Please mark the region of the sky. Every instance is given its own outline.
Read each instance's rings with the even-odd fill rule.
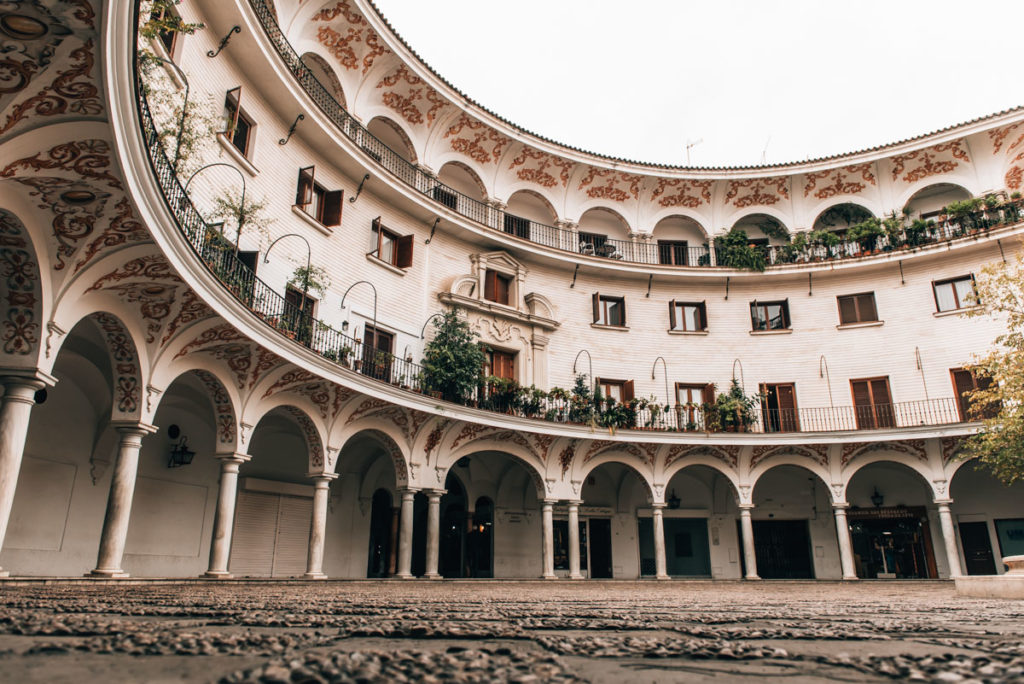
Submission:
[[[377,7],[419,55],[458,89],[490,110],[532,132],[592,152],[653,163],[686,165],[688,142],[692,166],[725,166],[796,161],[879,146],[1024,104],[1018,31],[1024,20],[1022,0],[886,0],[703,0],[638,0],[611,2],[604,0],[375,0]]]

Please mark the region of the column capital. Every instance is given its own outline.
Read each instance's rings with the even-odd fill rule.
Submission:
[[[428,500],[438,499],[448,492],[446,489],[432,489],[429,488],[422,491],[427,495]]]
[[[546,498],[542,500],[542,505],[552,507],[559,503],[559,499],[550,498]]]
[[[329,484],[332,481],[338,479],[339,475],[335,473],[314,473],[307,473],[307,477],[313,479],[316,484],[325,483]]]
[[[232,462],[240,465],[251,460],[251,456],[247,454],[239,452],[216,452],[214,457],[224,463]]]
[[[754,509],[755,505],[752,503],[742,503],[738,506],[742,513],[744,511],[748,513]]]
[[[666,508],[667,504],[664,502],[655,502],[650,504],[650,507],[654,510],[660,511]]]
[[[157,426],[133,420],[115,420],[110,422],[110,426],[114,428],[117,432],[123,435],[136,435],[142,437],[155,433],[160,429]]]
[[[33,386],[35,390],[41,389],[44,387],[51,387],[57,384],[58,380],[55,376],[36,368],[0,367],[0,384],[6,386],[9,384],[17,384],[29,386]]]
[[[566,505],[570,507],[574,507],[579,508],[584,502],[583,500],[575,499],[566,500]]]

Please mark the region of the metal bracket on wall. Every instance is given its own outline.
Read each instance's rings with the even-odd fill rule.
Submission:
[[[304,120],[304,114],[299,113],[290,128],[288,132],[286,137],[279,140],[278,144],[282,146],[287,144],[294,133],[296,129],[297,125],[299,121]]]
[[[209,50],[206,55],[210,58],[216,57],[227,45],[232,34],[239,33],[241,32],[241,27],[236,25],[224,36],[216,50]]]
[[[349,198],[350,203],[354,203],[361,193],[363,189],[365,182],[370,179],[370,173],[365,174],[360,183],[355,194]]]
[[[573,278],[571,283],[570,288],[574,288],[575,286],[576,281],[580,265],[577,263],[575,266]]]
[[[435,233],[437,227],[440,221],[440,217],[436,217],[431,229],[429,237],[425,240],[425,244],[429,245],[430,244]]]
[[[898,262],[900,273],[901,280],[901,284],[905,285],[905,280],[903,270],[902,260],[899,260]]]
[[[725,287],[725,300],[728,300],[729,296],[729,295],[730,276],[726,278]]]
[[[812,273],[808,271],[808,286],[809,290],[808,292],[808,296],[813,296],[812,277]]]
[[[653,279],[653,273],[649,275],[649,280],[648,285],[647,292],[645,296],[648,298],[650,297],[651,288]]]

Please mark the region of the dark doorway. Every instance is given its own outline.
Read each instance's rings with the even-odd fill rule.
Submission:
[[[467,576],[464,549],[467,530],[466,495],[459,478],[449,473],[445,484],[446,494],[441,497],[440,507],[439,573],[444,577],[455,578]]]
[[[609,578],[613,577],[612,568],[611,527],[609,518],[591,518],[589,522],[590,532],[590,578]]]
[[[374,493],[372,500],[367,578],[382,578],[389,576],[389,564],[391,545],[392,522],[393,518],[391,494],[387,490],[379,489]]]
[[[996,575],[996,570],[987,522],[960,522],[959,527],[961,542],[967,575]]]
[[[814,574],[807,520],[778,521],[774,520],[754,520],[753,524],[754,542],[758,575],[763,579],[814,579]]]
[[[414,497],[413,530],[411,565],[411,574],[418,577],[425,575],[426,528],[428,503],[426,495],[421,492],[417,492]]]
[[[897,579],[936,578],[937,574],[926,512],[923,507],[892,507],[854,508],[847,512],[857,574],[860,578]]]
[[[785,384],[761,384],[763,427],[766,432],[793,432],[800,431],[795,394],[795,385],[791,383]]]
[[[481,577],[488,578],[493,577],[493,518],[494,508],[493,503],[488,497],[481,497],[476,501],[472,524],[472,528],[467,535],[466,550],[469,577]]]
[[[672,576],[710,576],[710,558],[706,518],[679,518],[665,517],[664,522],[664,531],[666,550],[666,572]],[[654,545],[653,522],[652,518],[638,518],[639,541],[641,560],[641,576],[652,576],[656,574],[656,563],[654,555]]]

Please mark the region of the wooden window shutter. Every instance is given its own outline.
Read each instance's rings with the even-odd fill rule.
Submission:
[[[627,324],[626,309],[625,298],[622,298],[618,301],[620,302],[621,318],[620,325],[626,328]]]
[[[229,109],[231,116],[230,124],[227,130],[228,136],[233,136],[235,130],[236,130],[241,109],[241,85],[227,91],[226,96],[226,103]],[[232,94],[234,94],[233,103],[232,100]]]
[[[396,259],[394,265],[400,268],[410,268],[413,262],[413,249],[414,235],[410,234],[400,237],[396,242]]]
[[[700,330],[707,330],[708,326],[706,308],[706,302],[701,302],[698,307],[700,320],[699,322]]]
[[[787,329],[791,327],[791,321],[789,308],[788,303],[788,298],[782,301],[783,326]]]
[[[952,371],[953,381],[959,407],[961,420],[966,421],[970,420],[970,399],[965,395],[975,389],[975,383],[973,375],[969,371],[962,369],[957,369]]]
[[[323,225],[330,227],[334,227],[340,225],[342,211],[344,192],[343,190],[337,190],[328,192],[324,195],[323,220]]]
[[[489,301],[494,301],[496,296],[497,273],[492,270],[485,271],[484,298]]]
[[[633,380],[629,380],[624,383],[623,388],[623,403],[629,402],[635,398],[635,389]]]
[[[714,385],[708,382],[702,389],[702,403],[714,403],[715,399],[714,394]]]
[[[887,405],[891,404],[891,400],[887,378],[879,378],[871,381],[871,392],[873,405]]]
[[[677,325],[676,320],[676,300],[672,300],[669,302],[670,324],[670,330],[675,330]]]
[[[299,169],[298,183],[295,204],[301,206],[306,206],[312,202],[315,171],[315,166],[310,166]]]
[[[872,409],[871,395],[868,381],[851,381],[851,389],[853,396],[856,425],[857,429],[873,429],[875,426],[874,413]]]
[[[840,324],[847,324],[857,322],[857,308],[855,298],[851,296],[839,297]]]
[[[370,252],[380,258],[382,240],[381,221],[381,217],[379,216],[372,220],[373,245]]]
[[[593,322],[598,323],[600,319],[600,308],[601,304],[600,299],[600,294],[596,292],[592,295],[593,317]]]

